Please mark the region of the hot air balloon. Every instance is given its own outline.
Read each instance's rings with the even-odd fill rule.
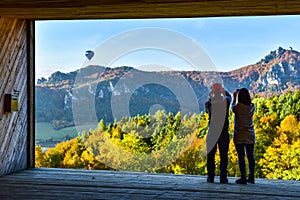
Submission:
[[[87,50],[85,53],[85,56],[90,60],[93,58],[94,54],[95,53],[91,50]]]

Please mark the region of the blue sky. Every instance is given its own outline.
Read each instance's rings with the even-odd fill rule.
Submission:
[[[99,57],[106,55],[107,52],[114,52],[121,46],[115,46],[111,45],[117,39],[125,38],[126,33],[147,28],[160,28],[184,37],[198,45],[206,54],[214,65],[214,67],[207,67],[212,70],[227,71],[255,63],[271,51],[276,49],[280,46],[287,49],[291,47],[296,50],[300,51],[300,16],[270,16],[266,17],[228,17],[206,18],[172,19],[114,20],[100,20],[36,21],[36,78],[44,77],[48,78],[54,71],[71,72],[89,63],[102,65],[102,63],[95,63]],[[199,62],[199,66],[196,68],[183,57],[185,57],[168,50],[169,47],[174,49],[176,44],[180,49],[182,41],[176,37],[163,37],[156,36],[159,42],[164,43],[170,43],[166,48],[167,50],[144,48],[124,53],[110,62],[110,67],[120,66],[124,65],[139,68],[143,68],[143,66],[153,66],[153,70],[158,70],[166,68],[173,70],[195,70],[208,69],[203,66],[208,64]],[[87,49],[95,50],[95,57],[89,62],[84,54]],[[150,34],[143,37],[137,37],[135,42],[145,40],[149,40],[154,35]],[[193,54],[193,48],[186,48],[185,55],[189,54]]]

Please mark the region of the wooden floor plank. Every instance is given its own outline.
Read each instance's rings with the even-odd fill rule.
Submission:
[[[263,179],[257,179],[256,184],[238,185],[234,183],[237,178],[229,177],[229,184],[218,184],[218,178],[214,184],[206,183],[206,176],[186,175],[160,174],[156,174],[133,172],[105,171],[91,171],[68,169],[47,169],[38,168],[34,169],[26,170],[6,176],[0,177],[0,199],[73,199],[137,199],[238,199],[242,197],[244,199],[300,199],[300,181],[290,181]]]

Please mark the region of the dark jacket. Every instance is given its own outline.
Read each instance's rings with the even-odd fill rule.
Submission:
[[[254,105],[253,104],[249,105],[251,106],[240,103],[235,104],[235,102],[233,102],[232,107],[232,111],[233,111],[235,115],[234,132],[234,142],[237,144],[251,144],[255,143],[255,134],[253,121],[253,117],[255,109]]]

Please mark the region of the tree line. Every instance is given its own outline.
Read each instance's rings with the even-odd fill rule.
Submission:
[[[137,115],[133,117],[124,117],[119,121],[108,124],[101,120],[96,129],[82,132],[76,138],[57,144],[55,148],[50,148],[44,153],[40,146],[36,146],[36,167],[76,168],[81,169],[100,169],[135,171],[143,171],[157,173],[192,174],[207,175],[206,162],[205,139],[208,128],[208,115],[203,112],[184,116],[179,112],[174,114],[159,110],[153,115]],[[289,91],[285,94],[264,98],[257,96],[253,99],[256,109],[254,117],[254,121],[256,136],[255,152],[256,166],[255,178],[272,178],[279,179],[300,180],[300,105],[300,90],[293,93]],[[239,176],[238,159],[232,139],[234,117],[231,111],[229,116],[231,140],[230,142],[228,171],[230,176]],[[219,156],[216,154],[216,169],[219,169]]]

